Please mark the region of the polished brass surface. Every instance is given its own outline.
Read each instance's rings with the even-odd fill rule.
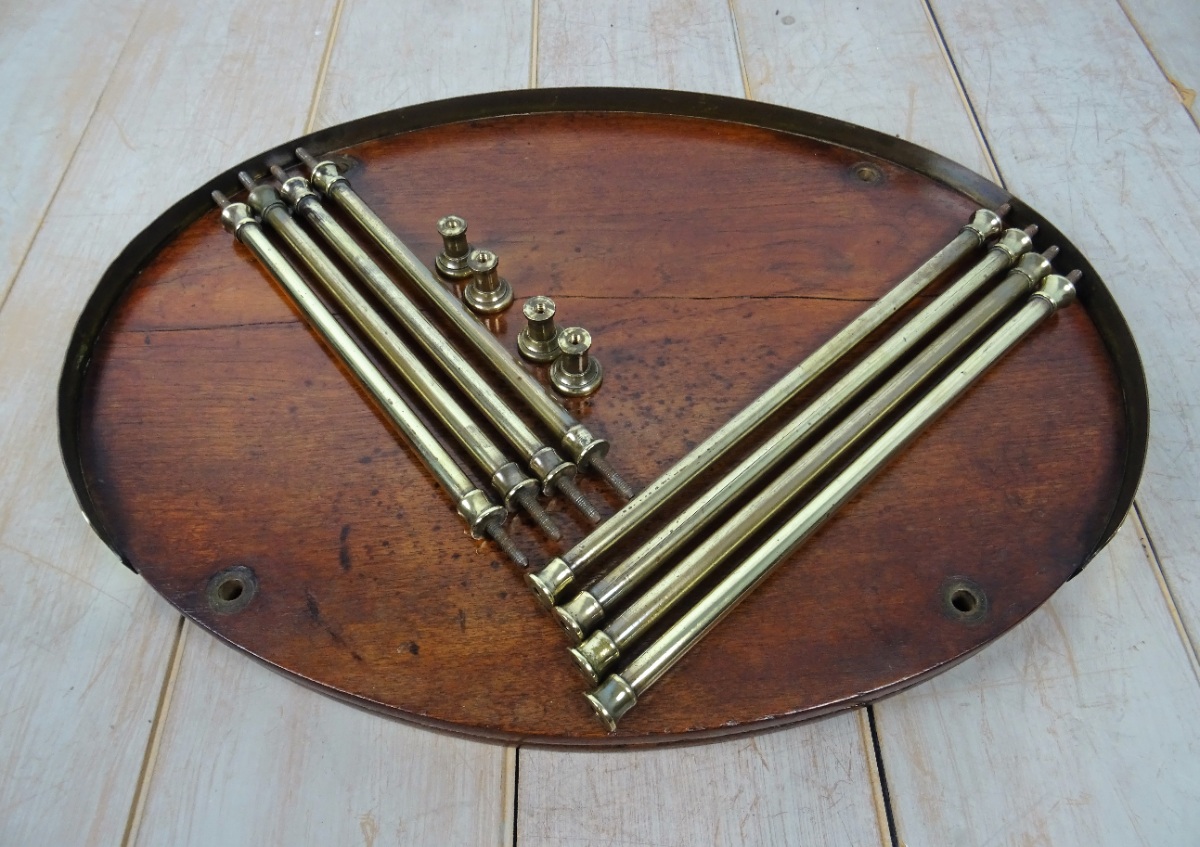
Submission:
[[[308,222],[372,291],[412,337],[462,390],[493,425],[519,452],[542,483],[544,491],[561,493],[590,520],[597,521],[600,515],[574,484],[576,465],[565,460],[552,448],[546,445],[463,356],[395,284],[322,205],[305,178],[291,177],[274,165],[271,172],[282,183],[281,193],[297,215]]]
[[[449,279],[456,280],[468,278],[473,274],[468,262],[472,249],[467,239],[467,225],[464,219],[456,215],[448,215],[437,221],[437,229],[443,240],[443,251],[435,258],[435,264],[438,271]]]
[[[551,384],[559,393],[569,397],[589,396],[598,390],[603,380],[603,369],[599,361],[590,355],[592,340],[591,334],[580,326],[562,329],[557,340],[559,355],[551,365],[549,376]]]
[[[510,511],[523,508],[548,537],[558,539],[562,534],[536,499],[538,483],[527,475],[496,446],[479,425],[421,362],[412,350],[391,328],[318,245],[290,215],[283,200],[271,185],[256,185],[247,173],[241,172],[238,177],[249,192],[249,204],[267,225],[279,235],[383,357],[401,376],[405,382],[462,446],[485,474]]]
[[[462,297],[463,303],[475,313],[484,316],[497,314],[507,309],[513,303],[513,292],[509,282],[498,274],[498,258],[494,252],[484,249],[475,249],[468,258],[468,265],[472,274],[472,280],[464,287]]]
[[[246,204],[229,202],[220,192],[213,192],[214,201],[222,208],[222,225],[248,248],[286,291],[311,324],[374,399],[382,412],[393,422],[412,450],[451,497],[472,536],[476,538],[490,537],[519,565],[524,566],[527,562],[502,527],[507,511],[492,502],[486,493],[476,487],[458,464],[327,308],[322,303],[297,271],[270,241]]]
[[[463,337],[491,366],[555,435],[578,467],[595,469],[610,486],[625,498],[632,496],[632,489],[615,471],[607,461],[609,442],[592,434],[551,396],[480,322],[467,312],[459,301],[439,283],[437,279],[420,260],[354,191],[333,162],[316,160],[301,148],[296,153],[313,175],[313,183],[321,193],[330,198],[355,221],[422,292]]]
[[[556,305],[552,298],[544,295],[536,295],[526,300],[522,308],[527,324],[518,334],[517,347],[523,357],[535,363],[550,363],[559,356],[557,341],[560,331],[555,324]]]
[[[620,673],[611,675],[586,697],[610,732],[630,707],[769,573],[771,569],[809,538],[823,523],[944,410],[951,406],[979,377],[1056,310],[1072,302],[1078,271],[1066,278],[1052,273],[1043,281],[1041,289],[1029,297],[1021,309],[951,371],[817,493],[775,533],[753,551],[676,622],[632,660]]]
[[[1024,300],[1051,270],[1049,258],[1057,252],[1053,247],[1043,255],[1025,254],[1007,277],[870,396],[862,404],[723,524],[710,532],[701,543],[609,623],[570,651],[578,667],[593,684],[623,650],[630,647],[741,545],[766,524],[832,463],[872,432],[883,419],[923,386],[933,375],[1019,301]],[[576,635],[603,617],[605,605],[610,607],[633,587],[628,581],[605,585],[603,579],[556,610],[570,632]]]
[[[1003,215],[980,209],[954,239],[849,324],[643,490],[610,519],[561,556],[552,560],[541,571],[528,573],[527,580],[539,599],[547,606],[553,606],[575,582],[578,576],[593,566],[602,554],[626,537],[698,475],[709,468],[820,375],[944,273],[1000,231]],[[1006,248],[989,251],[987,263],[1002,267],[1013,259]]]
[[[911,350],[1001,271],[1026,254],[1032,245],[1031,233],[1009,228],[981,260],[871,352],[865,358],[681,512],[666,525],[577,598],[557,608],[557,616],[571,634],[590,631],[597,623],[599,614],[644,581],[736,498],[770,473],[781,460]],[[1030,268],[1014,273],[1016,283],[1033,287],[1050,269],[1046,258],[1034,255],[1028,262]],[[941,359],[936,359],[928,365],[933,368]]]

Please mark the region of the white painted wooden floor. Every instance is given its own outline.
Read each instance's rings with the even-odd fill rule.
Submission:
[[[1192,0],[1014,0],[1005,4],[936,0],[858,0],[854,3],[732,0],[476,0],[301,0],[288,4],[56,0],[0,5],[0,468],[0,845],[707,845],[1186,845],[1200,843],[1200,408],[1200,111],[1200,6]],[[1015,631],[950,673],[866,710],[766,734],[668,750],[613,753],[504,748],[422,731],[341,705],[278,677],[187,624],[108,552],[81,520],[57,453],[54,391],[69,332],[83,303],[113,256],[167,205],[229,165],[307,130],[390,108],[454,95],[533,85],[669,86],[765,100],[847,119],[932,148],[1004,183],[1059,225],[1086,253],[1119,299],[1142,349],[1151,389],[1154,434],[1136,510],[1107,551]]]

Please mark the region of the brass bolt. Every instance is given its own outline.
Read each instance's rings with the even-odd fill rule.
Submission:
[[[603,378],[603,370],[599,362],[588,354],[593,340],[588,330],[578,327],[571,327],[561,331],[558,338],[559,357],[554,360],[550,370],[550,381],[555,390],[566,396],[575,397],[587,396],[593,393],[599,388]]]
[[[517,340],[518,349],[523,357],[533,362],[546,363],[554,361],[560,354],[557,342],[560,332],[554,321],[556,309],[554,301],[549,296],[537,295],[526,300],[523,306],[523,312],[528,324],[519,334]]]
[[[468,259],[471,253],[471,247],[467,240],[467,225],[464,219],[456,215],[449,215],[440,219],[437,223],[438,230],[443,239],[443,250],[436,258],[435,262],[437,269],[443,276],[453,279],[464,279],[470,277],[472,273],[468,265]]]

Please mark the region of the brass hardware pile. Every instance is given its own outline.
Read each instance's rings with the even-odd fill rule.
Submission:
[[[521,508],[552,539],[561,535],[537,499],[538,492],[561,495],[594,523],[600,517],[573,482],[578,469],[592,468],[630,502],[568,550],[526,574],[527,583],[571,637],[570,655],[591,686],[585,697],[610,731],[647,690],[753,589],[985,372],[1053,313],[1072,302],[1079,271],[1061,277],[1050,266],[1059,250],[1032,251],[1036,227],[1003,229],[1007,209],[977,211],[956,237],[636,496],[606,461],[609,445],[575,420],[476,318],[500,313],[513,303],[513,289],[500,273],[496,254],[468,243],[466,221],[452,214],[436,222],[443,245],[433,264],[444,278],[464,282],[460,301],[358,196],[333,161],[318,161],[298,149],[310,180],[271,167],[278,189],[241,174],[248,202],[230,203],[217,193],[224,225],[266,266],[384,411],[451,497],[474,538],[491,537],[518,565],[527,563],[503,529],[507,514]],[[585,328],[556,326],[556,302],[542,294],[525,300],[517,350],[527,361],[547,365],[550,386],[567,397],[588,396],[600,386],[604,369],[590,353],[592,336]],[[267,236],[264,225],[281,240],[372,347],[469,456],[498,497],[498,506],[469,476],[427,427]],[[324,198],[368,237],[479,358],[559,442],[549,445],[523,420],[322,204]],[[820,377],[851,354],[922,293],[949,276],[944,289],[769,435],[766,424]],[[744,454],[721,478],[683,504],[679,494],[707,470]],[[466,397],[518,454],[522,466],[488,438],[457,397]],[[296,220],[304,221],[388,314],[382,315]],[[410,345],[415,343],[459,390],[457,396],[424,366]],[[648,522],[674,502],[676,512],[651,533]],[[639,546],[615,559],[615,548],[637,535]]]
[[[317,161],[300,149],[296,152],[311,174],[311,180],[270,167],[279,189],[240,172],[248,201],[231,203],[221,192],[214,192],[223,224],[269,270],[313,326],[392,421],[417,456],[450,495],[473,538],[490,538],[519,566],[528,562],[503,528],[509,514],[521,508],[550,539],[562,535],[539,501],[538,492],[561,495],[593,524],[601,516],[574,483],[578,469],[593,469],[627,500],[633,492],[607,462],[608,442],[594,435],[546,392],[350,187],[333,162]],[[498,260],[492,251],[470,249],[463,220],[451,215],[437,222],[446,247],[434,264],[451,279],[474,275],[463,298],[480,314],[493,313],[512,302],[511,288],[497,273]],[[320,200],[331,199],[383,252],[443,315],[456,333],[481,355],[492,371],[485,377],[420,309]],[[381,357],[473,462],[496,494],[501,506],[476,484],[369,356],[367,346]],[[490,439],[483,427],[415,353],[414,342],[520,456],[523,467]],[[502,398],[489,380],[499,376],[559,441],[558,447],[548,443]],[[316,293],[314,283],[340,307],[361,336],[346,331]],[[342,271],[325,247],[347,267],[388,315],[382,314]],[[308,272],[307,279],[266,234],[269,228]],[[295,218],[308,223],[326,247],[314,240]],[[403,339],[388,318],[404,331]]]
[[[1000,230],[1007,207],[995,212],[980,210],[953,240],[574,547],[526,576],[532,590],[553,612],[574,643],[569,654],[594,688],[585,697],[610,732],[636,701],[779,563],[792,553],[848,499],[991,366],[1053,312],[1072,301],[1079,272],[1064,277],[1051,272],[1057,248],[1031,253],[1036,228]],[[578,585],[614,547],[640,530],[700,474],[750,440],[771,417],[923,291],[986,245],[983,256],[769,437],[761,437],[745,457],[638,546],[585,586]],[[642,643],[652,627],[670,623],[652,642]],[[700,585],[720,578],[702,597],[692,597]],[[811,485],[824,474],[829,481],[815,491]],[[1007,270],[1002,280],[988,290],[990,282]]]

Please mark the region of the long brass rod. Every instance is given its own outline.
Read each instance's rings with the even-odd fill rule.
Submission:
[[[269,239],[246,203],[231,203],[219,192],[213,192],[213,199],[222,209],[221,221],[224,227],[247,247],[280,284],[339,359],[347,366],[395,426],[413,451],[451,498],[473,537],[490,537],[515,562],[524,566],[524,557],[504,531],[505,509],[491,502],[487,494],[476,486],[380,371],[323,304],[301,276]]]
[[[581,640],[604,615],[604,610],[646,579],[731,503],[770,472],[813,433],[952,314],[1006,266],[1025,256],[1032,245],[1031,232],[1014,229],[1007,230],[983,259],[859,362],[856,366],[696,499],[646,542],[586,590],[578,592],[569,602],[555,607],[556,616],[570,635]],[[1033,287],[1050,269],[1042,256],[1031,256],[1028,284]]]
[[[277,233],[380,353],[483,471],[510,512],[522,507],[549,538],[558,539],[561,533],[537,500],[538,483],[526,474],[500,450],[467,412],[420,361],[319,246],[290,215],[283,200],[271,185],[256,185],[247,173],[241,171],[239,178],[249,193],[248,204],[271,229]]]
[[[958,399],[986,371],[1050,315],[1073,300],[1076,272],[1070,278],[1050,274],[1023,307],[915,404],[779,529],[757,548],[659,637],[636,656],[622,672],[608,676],[602,684],[585,695],[603,723],[611,730],[640,697],[767,576],[771,569],[796,549],[931,422]]]
[[[701,543],[612,620],[570,651],[581,671],[594,685],[608,667],[737,549],[850,448],[862,441],[883,419],[927,382],[943,365],[1017,303],[1027,297],[1051,270],[1049,261],[1058,251],[1052,247],[1045,255],[1025,254],[1011,274],[948,328],[849,415],[726,522],[714,530]],[[590,591],[605,608],[630,591],[628,581],[615,590],[597,591],[598,582]]]
[[[328,213],[304,177],[291,177],[274,165],[271,172],[282,183],[281,193],[297,215],[309,222],[322,238],[351,268],[415,340],[522,456],[548,493],[558,491],[593,523],[599,521],[599,514],[575,485],[576,465],[563,459],[553,447],[547,445],[508,405],[495,390],[396,285],[341,225]]]
[[[600,556],[632,532],[704,470],[712,466],[819,375],[824,372],[942,274],[1000,230],[1000,217],[992,212],[980,209],[954,240],[886,294],[647,487],[638,496],[571,549],[525,577],[537,596],[547,605],[553,605]],[[986,280],[1016,259],[1018,245],[1028,245],[1028,238],[1011,229],[1019,235],[1004,238],[967,274],[973,280]],[[695,510],[690,510],[683,523],[691,522]]]
[[[493,335],[448,292],[429,269],[352,188],[333,162],[316,160],[301,148],[295,152],[310,170],[313,186],[323,195],[330,198],[354,220],[416,285],[457,331],[504,380],[561,442],[562,446],[581,468],[593,467],[625,500],[633,496],[632,490],[607,461],[609,441],[597,437],[549,395],[539,382],[522,367]]]

